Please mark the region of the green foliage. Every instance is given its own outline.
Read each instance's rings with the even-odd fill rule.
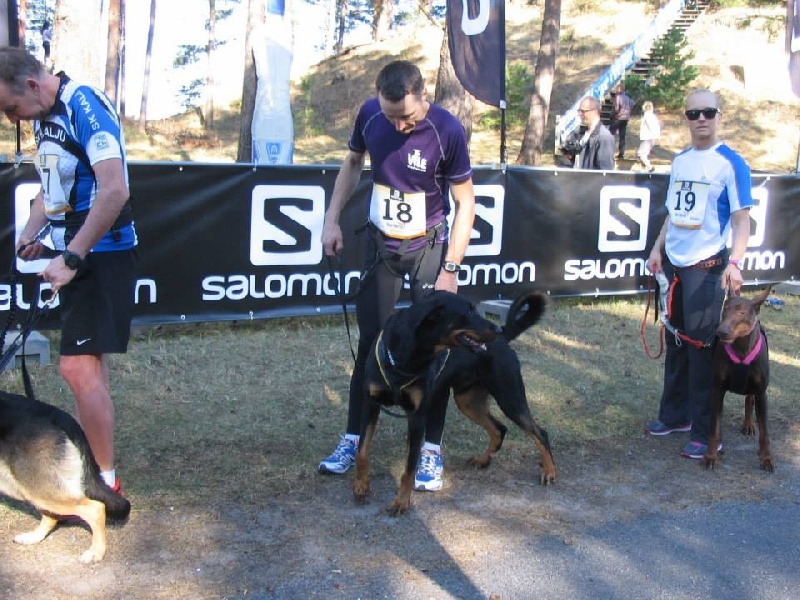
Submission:
[[[699,70],[689,62],[694,58],[694,53],[688,49],[688,42],[679,31],[673,30],[655,42],[650,56],[659,62],[659,66],[651,72],[649,79],[644,84],[644,94],[639,99],[645,96],[656,105],[672,110],[680,108],[690,87],[699,75]]]
[[[184,108],[188,110],[189,109],[196,106],[202,94],[205,87],[205,82],[201,79],[196,79],[186,84],[188,85],[181,86],[180,91],[182,98],[181,103]]]
[[[528,101],[533,85],[533,76],[529,71],[528,66],[520,62],[516,62],[507,66],[506,73],[506,101],[507,105],[506,116],[506,124],[508,128],[524,124],[528,118],[529,106]],[[480,125],[488,129],[499,129],[501,121],[500,109],[493,109],[485,112],[480,121]]]
[[[324,127],[319,125],[320,118],[312,103],[312,93],[316,84],[314,75],[308,75],[303,77],[300,83],[300,87],[302,98],[301,107],[299,111],[294,111],[294,120],[295,132],[297,137],[311,137],[325,134]]]
[[[173,61],[173,66],[176,68],[184,67],[199,62],[205,55],[207,48],[205,45],[180,45]]]

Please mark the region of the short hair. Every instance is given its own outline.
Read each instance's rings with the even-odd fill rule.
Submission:
[[[32,55],[18,47],[6,46],[0,47],[0,80],[8,87],[9,91],[15,94],[20,95],[25,92],[25,81],[29,78],[38,78],[44,71],[43,65]]]
[[[714,100],[715,107],[719,109],[721,108],[721,102],[719,96],[715,93],[707,89],[699,88],[692,91],[686,96],[685,103],[687,105],[690,98],[696,95],[702,94],[706,94],[713,98]]]
[[[644,112],[651,111],[655,108],[652,102],[648,100],[643,103],[642,108]]]
[[[424,88],[424,80],[418,67],[409,61],[403,60],[398,60],[387,64],[380,71],[376,79],[376,90],[387,100],[394,102],[402,100],[406,95],[411,94],[421,98]]]
[[[602,105],[599,99],[595,97],[591,96],[585,96],[579,104],[582,104],[587,101],[591,104],[591,109],[594,110],[601,111]]]

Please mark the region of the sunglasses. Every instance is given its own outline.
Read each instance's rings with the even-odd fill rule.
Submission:
[[[701,115],[708,120],[712,119],[721,112],[718,108],[706,108],[702,109],[690,109],[685,111],[685,115],[688,120],[693,121],[698,120]]]

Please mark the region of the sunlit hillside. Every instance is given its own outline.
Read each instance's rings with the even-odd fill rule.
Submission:
[[[688,38],[701,74],[697,85],[720,92],[723,100],[723,138],[746,157],[755,170],[785,173],[795,170],[800,139],[800,101],[790,93],[783,49],[783,31],[771,35],[760,27],[765,23],[757,18],[743,29],[744,17],[754,15],[754,9],[730,9],[706,12],[689,30]],[[421,17],[413,26],[393,33],[388,40],[349,48],[338,56],[324,60],[293,81],[293,108],[296,136],[295,163],[339,163],[343,157],[354,114],[360,102],[372,93],[377,68],[394,56],[418,61],[426,75],[429,91],[433,96],[442,37],[440,29]],[[593,4],[584,0],[565,0],[556,81],[552,98],[547,149],[552,149],[554,117],[567,109],[654,17],[652,2],[613,0]],[[234,161],[239,129],[238,105],[223,110],[212,128],[204,129],[195,111],[161,121],[149,121],[145,135],[131,125],[127,130],[128,149],[132,159],[210,162]],[[507,63],[523,62],[533,71],[541,23],[541,6],[519,0],[507,3]],[[666,169],[672,156],[688,143],[681,111],[660,112],[664,135],[654,154],[659,169]],[[482,126],[478,117],[470,148],[475,164],[491,164],[499,161],[499,132]],[[2,124],[0,153],[13,158],[15,134],[6,121]],[[522,129],[508,131],[508,162],[514,163],[521,143]],[[30,155],[34,146],[27,126],[23,127],[23,152]],[[629,129],[629,147],[636,146],[639,119],[634,118]],[[764,14],[781,16],[780,7]],[[478,103],[479,114],[491,108]],[[632,164],[621,164],[620,168],[639,168]]]

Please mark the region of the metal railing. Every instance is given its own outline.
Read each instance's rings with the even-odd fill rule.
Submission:
[[[567,139],[581,124],[578,108],[582,99],[587,96],[595,97],[602,102],[608,92],[612,89],[615,84],[624,78],[626,72],[630,69],[642,58],[649,54],[656,40],[668,32],[675,22],[682,14],[686,0],[672,0],[662,8],[646,30],[635,39],[591,86],[584,91],[567,111],[556,119],[555,132],[555,152],[557,153]]]

